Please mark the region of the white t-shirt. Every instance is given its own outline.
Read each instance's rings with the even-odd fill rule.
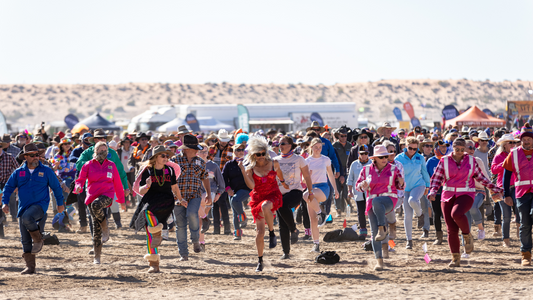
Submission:
[[[315,158],[311,156],[305,159],[309,167],[311,174],[311,179],[313,184],[324,183],[328,183],[327,172],[327,167],[331,165],[331,161],[329,157],[322,155],[320,158]]]
[[[283,185],[279,184],[279,187],[282,194],[284,194],[292,190],[303,190],[301,183],[301,168],[307,166],[306,160],[302,157],[298,155],[294,154],[288,158],[282,158],[281,155],[274,157],[274,160],[278,162],[282,171],[285,182],[289,187],[288,190],[283,187]]]

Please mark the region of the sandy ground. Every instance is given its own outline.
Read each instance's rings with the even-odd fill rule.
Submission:
[[[92,246],[90,234],[59,233],[51,229],[50,218],[46,230],[51,230],[59,237],[61,244],[56,246],[46,246],[37,257],[37,275],[19,275],[24,266],[21,254],[20,237],[16,223],[8,223],[5,239],[0,241],[0,299],[45,299],[68,298],[86,299],[98,297],[133,299],[161,297],[174,298],[181,296],[196,298],[271,299],[307,299],[312,298],[331,299],[345,297],[350,299],[376,297],[380,299],[486,299],[490,297],[497,299],[533,299],[531,280],[533,269],[520,267],[519,244],[516,238],[516,228],[511,229],[512,247],[508,249],[501,247],[501,241],[492,237],[492,226],[487,226],[487,239],[475,242],[475,251],[469,259],[462,259],[462,268],[450,269],[446,267],[450,259],[449,251],[446,243],[440,246],[433,246],[434,232],[426,239],[418,239],[422,231],[414,229],[414,250],[406,250],[403,220],[399,219],[399,233],[394,253],[386,260],[386,269],[381,272],[372,271],[375,264],[373,253],[362,250],[362,242],[321,243],[321,250],[337,250],[342,260],[336,265],[320,265],[312,262],[316,254],[310,252],[312,241],[300,241],[292,247],[290,260],[279,260],[282,252],[280,243],[275,249],[266,250],[264,256],[266,267],[262,273],[255,273],[257,256],[255,248],[253,223],[245,229],[242,241],[234,242],[231,236],[207,233],[206,253],[194,254],[189,243],[190,256],[188,262],[180,262],[174,233],[160,248],[162,273],[156,274],[147,274],[148,263],[143,260],[146,249],[144,236],[131,230],[111,230],[111,239],[104,247],[101,265],[93,265],[91,256],[86,254]],[[334,223],[324,227],[323,232],[341,228],[344,218],[334,218]],[[432,261],[428,264],[424,263],[422,246],[426,241]],[[132,209],[122,215],[124,224],[128,223]],[[353,213],[347,224],[353,224],[357,219]],[[303,234],[303,226],[299,223],[298,228]]]

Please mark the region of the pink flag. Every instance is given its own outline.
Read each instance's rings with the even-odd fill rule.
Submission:
[[[430,263],[431,259],[427,253],[426,253],[424,257],[425,262],[428,264]]]

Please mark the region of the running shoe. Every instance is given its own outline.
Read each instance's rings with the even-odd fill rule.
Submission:
[[[181,256],[182,257],[178,260],[181,261],[188,261],[188,256],[186,255],[185,255]]]
[[[478,240],[484,240],[485,238],[485,231],[483,230],[478,230]]]
[[[315,242],[311,251],[312,252],[320,253],[320,251],[319,244],[316,243]]]
[[[277,237],[274,235],[270,235],[269,246],[270,249],[275,248],[277,244]]]
[[[200,220],[202,220],[202,228],[201,233],[205,234],[208,230],[211,224],[211,220],[207,217],[204,218]]]
[[[263,270],[263,263],[261,262],[259,262],[255,271],[258,272],[264,271]]]
[[[322,212],[317,215],[318,217],[318,227],[319,227],[323,226],[326,222],[327,218],[326,220],[326,214],[323,212]]]
[[[305,241],[312,239],[311,238],[311,236],[309,235],[303,235],[305,236],[301,239]]]
[[[166,240],[170,239],[169,238],[169,230],[165,229],[163,229],[162,231],[162,235],[161,233],[163,239]]]
[[[298,242],[298,239],[299,231],[297,228],[295,231],[291,232],[291,244],[294,244]]]
[[[280,259],[283,260],[290,259],[290,254],[284,253],[281,257]]]

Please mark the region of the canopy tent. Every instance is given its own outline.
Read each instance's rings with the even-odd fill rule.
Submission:
[[[488,115],[476,106],[473,106],[463,113],[455,118],[446,121],[446,125],[452,125],[452,126],[456,125],[461,126],[465,125],[470,126],[501,126],[501,127],[505,126],[505,120],[499,119]]]
[[[200,126],[200,130],[204,132],[217,131],[221,129],[225,129],[229,132],[234,130],[234,126],[223,123],[218,120],[211,117],[197,117]],[[190,128],[187,124],[185,120],[177,118],[169,122],[158,127],[155,131],[162,132],[172,132],[177,130],[179,126],[184,125],[190,130]]]
[[[80,124],[86,125],[89,129],[93,130],[94,129],[101,128],[104,130],[120,131],[121,127],[116,125],[102,117],[98,112],[97,112],[92,115],[80,121],[76,126]]]

